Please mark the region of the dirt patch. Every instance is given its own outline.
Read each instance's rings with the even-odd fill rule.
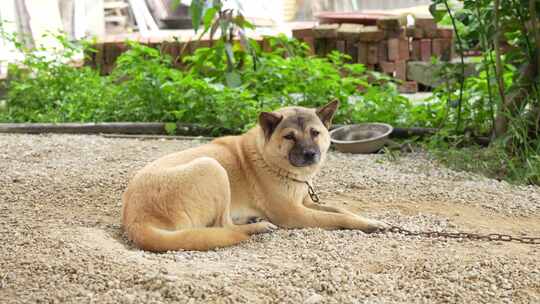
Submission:
[[[483,208],[478,206],[443,202],[417,202],[413,203],[409,202],[395,202],[391,203],[387,202],[380,203],[371,201],[365,202],[358,202],[354,193],[350,194],[342,195],[327,198],[326,203],[330,205],[339,206],[350,206],[349,209],[359,213],[365,212],[376,213],[382,210],[389,212],[395,212],[405,216],[418,216],[424,214],[430,214],[447,220],[452,223],[451,228],[455,228],[460,227],[460,231],[482,233],[486,234],[493,233],[510,233],[518,235],[540,235],[540,217],[536,216],[515,216],[497,213],[489,209]]]
[[[256,236],[239,246],[208,252],[174,252],[155,254],[138,250],[126,241],[120,226],[120,196],[130,177],[147,162],[163,155],[200,144],[192,141],[109,139],[96,136],[53,136],[0,135],[0,257],[0,299],[7,303],[44,302],[97,303],[404,303],[448,302],[457,303],[534,303],[540,301],[540,247],[513,243],[423,239],[392,234],[367,235],[357,231],[324,231],[319,229],[279,230],[274,233]],[[339,206],[414,230],[419,229],[540,235],[540,188],[531,186],[517,186],[443,168],[434,163],[425,155],[413,154],[393,162],[380,155],[346,155],[332,152],[327,165],[317,180],[316,187],[326,203]]]

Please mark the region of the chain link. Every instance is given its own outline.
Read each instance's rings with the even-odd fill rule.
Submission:
[[[305,181],[305,182],[308,187],[308,193],[312,201],[316,203],[320,203],[320,199],[319,197],[312,186],[308,181]]]
[[[389,232],[402,234],[408,236],[418,236],[430,238],[464,239],[486,241],[498,241],[513,242],[511,241],[527,244],[540,245],[540,237],[521,236],[521,237],[504,234],[499,234],[495,233],[489,234],[482,234],[463,232],[454,232],[420,231],[412,231],[398,226],[390,225],[390,228],[385,231]],[[313,187],[308,181],[303,181],[308,187],[308,194],[313,202],[321,204],[320,199]]]
[[[521,243],[528,244],[540,245],[540,237],[533,237],[525,236],[521,237],[504,234],[482,234],[462,232],[457,232],[453,233],[449,232],[425,231],[411,231],[398,226],[391,226],[387,231],[389,232],[402,234],[408,236],[418,236],[432,238],[439,238],[464,239],[474,240],[489,241],[500,241],[511,242],[513,241]]]

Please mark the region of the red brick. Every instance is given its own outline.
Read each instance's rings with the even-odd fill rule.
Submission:
[[[451,59],[452,43],[453,42],[449,39],[445,39],[437,38],[438,39],[433,39],[432,44],[432,56],[436,56],[442,60],[447,61]]]
[[[314,27],[313,30],[313,36],[317,38],[335,38],[337,37],[337,33],[339,26],[338,24],[321,24],[319,25]]]
[[[384,17],[386,18],[381,18],[376,21],[378,28],[387,30],[390,29],[396,29],[400,28],[399,18],[395,17]]]
[[[365,42],[371,42],[383,40],[385,35],[384,31],[380,30],[375,26],[366,26],[362,28],[360,33],[359,34],[359,40]]]
[[[397,28],[399,29],[394,29],[386,30],[384,31],[385,37],[386,39],[395,38],[405,38],[407,37],[406,32],[406,30],[402,28]]]
[[[391,38],[393,39],[388,39],[388,60],[393,61],[398,60],[399,58],[399,39],[395,38]]]
[[[414,60],[418,61],[421,60],[421,51],[420,40],[412,40],[412,46],[411,59]]]
[[[345,40],[345,53],[352,57],[352,62],[357,62],[358,55],[357,42],[358,41],[350,40]]]
[[[344,40],[337,40],[336,43],[336,47],[339,52],[344,53],[346,52],[346,44]]]
[[[419,39],[424,38],[424,30],[420,28],[414,28],[413,34],[413,38]]]
[[[119,51],[122,53],[128,50],[128,44],[123,42],[119,43],[117,45],[118,52]]]
[[[432,18],[425,18],[417,17],[419,18],[415,18],[415,27],[423,29],[436,29],[437,27],[435,20]]]
[[[331,50],[335,50],[336,48],[336,43],[335,39],[330,38],[326,38],[314,37],[315,54],[319,56],[326,56]]]
[[[388,61],[388,46],[387,41],[383,40],[384,41],[380,41],[378,45],[378,60],[379,62]]]
[[[372,64],[367,64],[366,67],[368,70],[376,70],[376,66]]]
[[[420,42],[420,52],[421,60],[424,61],[430,61],[431,59],[431,39],[421,39]]]
[[[299,39],[301,39],[307,37],[312,37],[314,36],[312,28],[305,28],[303,29],[296,29],[292,30],[292,34],[294,38]]]
[[[427,38],[436,38],[438,37],[438,33],[437,28],[424,28],[423,31],[423,36]]]
[[[373,44],[369,44],[368,48],[368,52],[367,63],[371,65],[377,64],[378,62],[378,44],[377,44],[371,43]]]
[[[403,83],[398,86],[398,91],[401,93],[417,93],[418,91],[418,83],[415,81],[404,81]]]
[[[271,46],[269,41],[265,39],[266,40],[263,40],[262,44],[262,48],[264,52],[271,52],[272,50]]]
[[[339,39],[350,40],[358,40],[358,37],[361,31],[362,31],[363,25],[359,24],[354,24],[344,23],[342,24],[341,24],[338,30],[338,37]]]
[[[310,50],[309,49],[310,55],[315,55],[315,41],[314,37],[304,37],[302,41],[308,45]]]
[[[401,61],[391,62],[387,61],[379,62],[379,67],[382,72],[392,76],[395,78],[403,81],[406,80],[406,61]]]
[[[393,76],[395,71],[395,63],[393,62],[386,61],[382,61],[378,63],[382,72]]]
[[[452,59],[454,55],[452,41],[451,39],[442,39],[442,45],[441,60],[446,61],[448,61]]]
[[[399,60],[408,60],[410,57],[409,40],[407,39],[400,39],[399,44]]]
[[[445,38],[449,39],[453,38],[454,32],[452,27],[448,27],[442,26],[437,28],[437,37],[441,38]]]
[[[408,39],[401,39],[391,38],[393,39],[388,39],[388,58],[390,61],[405,60],[409,59],[409,44]]]
[[[406,80],[406,68],[407,64],[406,61],[398,61],[396,62],[395,63],[395,73],[394,77],[401,80]]]
[[[357,44],[358,53],[358,57],[357,61],[358,63],[367,64],[368,54],[368,44],[363,42],[361,42]]]
[[[191,40],[186,42],[181,42],[179,45],[179,54],[181,57],[189,54],[193,52],[200,47],[200,48],[205,47],[209,47],[211,43],[207,42],[204,42],[195,40]]]
[[[199,43],[198,44],[197,48],[210,47],[211,47],[211,45],[210,40],[201,40],[197,42]],[[192,50],[193,52],[196,50]]]
[[[442,54],[444,45],[444,40],[442,39],[437,38],[432,40],[432,56],[437,56],[435,57],[440,58]]]

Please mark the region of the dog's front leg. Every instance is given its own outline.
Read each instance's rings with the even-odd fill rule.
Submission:
[[[337,207],[323,205],[315,203],[312,200],[308,195],[304,199],[303,204],[305,207],[321,211],[323,211],[335,213],[346,214],[354,216],[358,216],[356,214],[347,210]]]
[[[271,212],[270,217],[271,222],[283,228],[309,228],[338,229],[358,229],[368,233],[386,229],[388,226],[382,222],[361,217],[357,215],[331,212],[309,208],[301,204],[290,204],[285,208],[277,208]]]

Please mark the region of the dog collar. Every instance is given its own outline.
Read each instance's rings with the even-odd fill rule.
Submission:
[[[297,179],[288,175],[283,175],[278,172],[274,171],[278,176],[290,179],[291,180],[299,183],[303,183],[307,185],[308,189],[308,194],[313,202],[318,203],[320,202],[320,199],[310,182],[307,180],[303,180]],[[264,159],[263,160],[263,161],[268,168],[272,171],[273,171],[268,165]]]
[[[282,174],[279,169],[277,170],[273,169],[266,161],[262,155],[261,156],[260,151],[258,151],[257,147],[255,147],[256,151],[255,153],[256,157],[262,161],[263,167],[275,174],[279,177],[284,178],[300,183],[306,184],[308,188],[308,194],[313,202],[318,203],[320,202],[320,199],[311,183],[307,180],[303,180],[290,176],[290,174]]]

